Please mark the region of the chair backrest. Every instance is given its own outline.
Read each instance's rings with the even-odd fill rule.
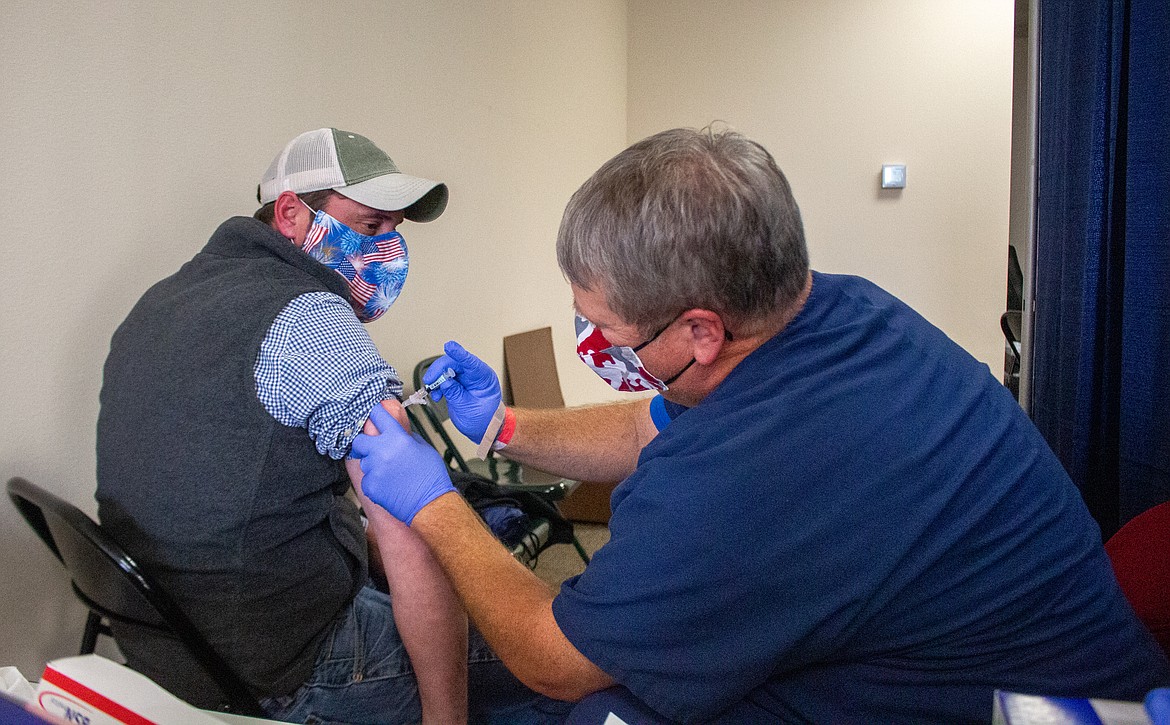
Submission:
[[[170,596],[157,585],[104,529],[77,507],[18,476],[7,481],[7,491],[16,508],[67,570],[77,596],[92,610],[116,622],[171,633],[181,641],[224,693],[233,711],[260,716],[264,714],[255,698],[203,637]]]
[[[1122,589],[1138,616],[1170,657],[1170,501],[1151,508],[1130,520],[1107,541],[1105,546]]]
[[[1018,372],[1021,364],[1021,333],[1022,319],[1021,312],[1009,310],[1001,314],[1000,322],[1002,331],[1005,337],[1006,346],[1013,361],[1013,372]]]
[[[446,399],[441,399],[437,401],[430,401],[425,404],[411,407],[420,409],[432,432],[439,437],[442,443],[442,447],[434,445],[430,435],[423,433],[424,438],[442,453],[445,462],[450,466],[469,474],[471,469],[443,424],[449,417]],[[439,356],[432,356],[422,360],[415,366],[412,377],[415,390],[421,389],[423,385],[422,378],[427,369]],[[418,421],[415,417],[411,416],[413,422]],[[408,415],[412,408],[407,408]]]
[[[1023,275],[1016,248],[1009,244],[1008,257],[1007,309],[1018,311],[1023,310]]]

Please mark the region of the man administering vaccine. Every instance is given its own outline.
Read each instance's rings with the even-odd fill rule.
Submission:
[[[553,593],[499,545],[453,489],[442,461],[377,407],[350,454],[361,461],[365,494],[427,541],[486,640],[519,679],[539,692],[641,721],[988,722],[994,689],[1133,700],[1170,680],[1170,667],[1121,594],[1081,496],[1029,419],[989,370],[907,306],[865,279],[810,271],[801,218],[787,181],[766,149],[736,133],[676,129],[642,140],[605,164],[571,197],[557,239],[558,263],[572,286],[581,358],[618,390],[659,392],[648,400],[564,410],[515,410],[502,405],[497,375],[454,341],[424,378],[431,382],[450,367],[457,375],[439,386],[457,428],[474,442],[519,462],[581,480],[622,480],[612,497],[611,538],[582,573]]]

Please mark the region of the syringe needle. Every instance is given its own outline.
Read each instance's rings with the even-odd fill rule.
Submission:
[[[412,405],[425,403],[428,394],[425,389],[420,389],[406,398],[403,402],[403,407],[408,407]]]
[[[403,401],[403,407],[408,407],[417,404],[425,404],[428,402],[430,393],[439,388],[442,383],[455,378],[456,374],[452,368],[447,368],[441,376],[431,383],[422,385],[424,386],[413,393]]]

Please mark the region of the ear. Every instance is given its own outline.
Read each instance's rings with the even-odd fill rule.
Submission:
[[[298,244],[302,242],[311,220],[309,216],[309,211],[293,191],[284,191],[276,199],[274,205],[274,215],[272,225],[280,234]]]
[[[725,327],[721,317],[716,313],[710,310],[696,308],[686,311],[681,316],[684,323],[688,326],[693,357],[701,365],[709,365],[716,359],[727,339],[725,335]]]

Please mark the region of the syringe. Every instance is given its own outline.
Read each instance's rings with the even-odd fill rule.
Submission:
[[[433,391],[439,388],[442,383],[455,378],[456,374],[452,368],[447,368],[442,375],[430,384],[424,384],[422,388],[414,392],[403,401],[403,407],[418,404],[426,404],[429,400],[429,394]]]

